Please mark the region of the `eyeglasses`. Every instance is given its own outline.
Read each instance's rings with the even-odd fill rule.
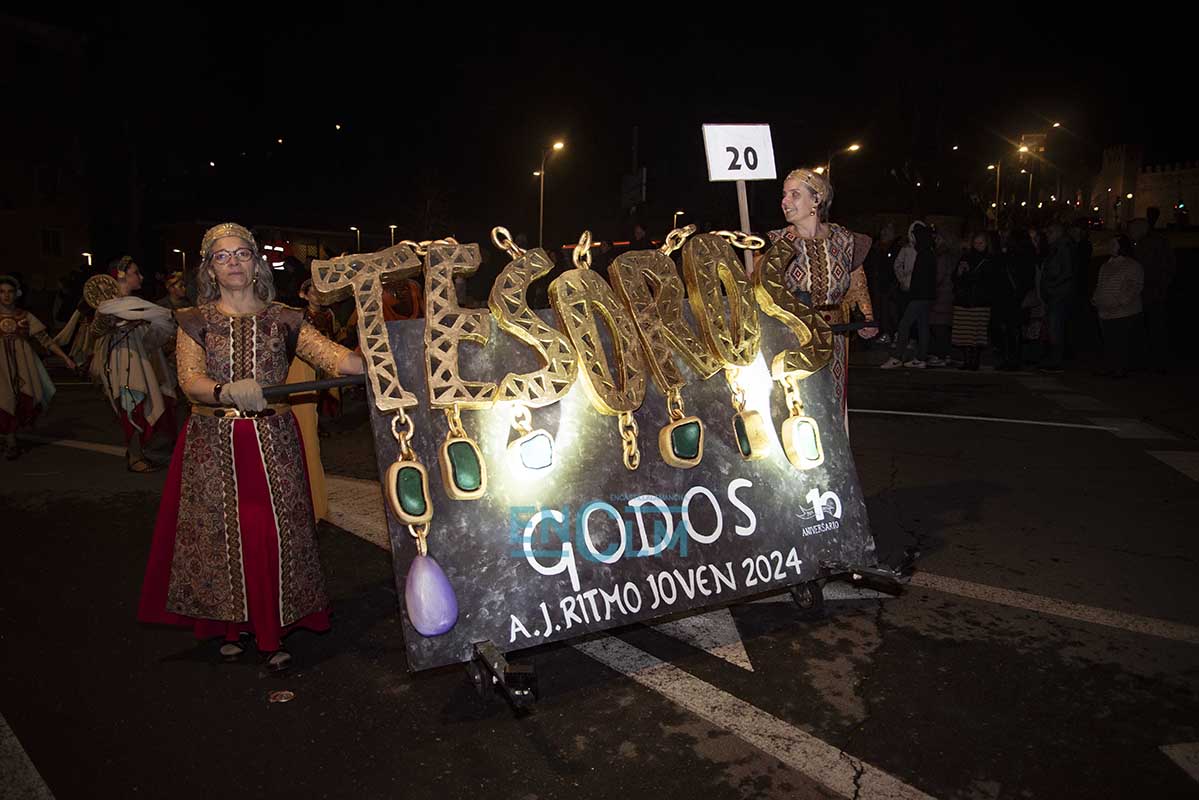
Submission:
[[[241,263],[249,263],[254,257],[253,251],[248,248],[240,248],[234,251],[222,250],[214,251],[211,256],[211,261],[216,264],[224,266],[230,263],[234,258]]]

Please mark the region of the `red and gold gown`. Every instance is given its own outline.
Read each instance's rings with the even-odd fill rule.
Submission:
[[[192,626],[198,638],[222,635],[231,642],[242,632],[253,632],[262,651],[277,651],[281,637],[297,626],[319,631],[329,628],[329,605],[321,572],[314,514],[299,427],[287,403],[277,403],[257,417],[219,416],[227,411],[197,404],[176,446],[160,506],[138,612],[139,621]],[[201,376],[223,383],[251,377],[264,386],[284,383],[294,355],[333,375],[347,350],[320,335],[297,310],[275,302],[256,314],[226,316],[213,303],[178,311],[177,358],[181,385]]]

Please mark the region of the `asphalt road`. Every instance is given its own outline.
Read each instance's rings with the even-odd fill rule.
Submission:
[[[257,660],[223,665],[212,643],[196,643],[187,633],[137,626],[134,613],[163,475],[135,476],[109,451],[119,435],[94,389],[65,385],[37,435],[100,445],[33,442],[20,461],[0,463],[5,549],[0,587],[0,632],[5,664],[0,680],[0,795],[7,797],[398,797],[627,798],[640,797],[1199,797],[1199,582],[1194,579],[1199,551],[1199,428],[1193,418],[1196,376],[1148,376],[1113,384],[1077,371],[1058,376],[941,370],[884,372],[861,365],[851,375],[851,435],[881,554],[892,561],[919,552],[914,580],[898,598],[864,597],[830,584],[824,615],[803,615],[785,597],[740,605],[660,626],[636,626],[591,640],[530,651],[542,696],[531,714],[518,718],[499,699],[478,697],[459,667],[408,675],[388,553],[369,541],[371,508],[347,508],[342,527],[322,523],[319,541],[336,617],[329,635],[298,633],[287,641],[299,667],[286,677],[271,677]],[[328,471],[369,492],[376,475],[361,408],[338,422],[322,444]],[[290,703],[270,703],[270,692],[293,691]],[[898,416],[884,410],[951,416]],[[949,417],[1002,417],[1011,423]],[[334,508],[349,496],[335,488]]]

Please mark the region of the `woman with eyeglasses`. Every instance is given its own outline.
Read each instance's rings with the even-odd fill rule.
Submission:
[[[139,621],[190,626],[198,638],[225,637],[220,656],[232,662],[244,654],[251,634],[271,673],[287,670],[292,660],[281,639],[297,627],[321,632],[329,628],[329,604],[324,588],[300,430],[288,404],[266,402],[262,386],[284,383],[294,355],[335,376],[363,373],[362,357],[330,341],[304,320],[304,312],[276,303],[271,270],[260,254],[252,233],[233,222],[211,228],[202,239],[196,307],[178,311],[177,355],[180,385],[195,405],[170,467],[157,520],[138,613]]]

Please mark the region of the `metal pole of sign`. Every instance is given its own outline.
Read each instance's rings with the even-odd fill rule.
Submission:
[[[742,180],[736,180],[736,186],[740,217],[740,229],[747,234],[751,233],[749,217],[746,185],[746,181]],[[743,256],[747,275],[752,275],[753,266],[752,255],[752,251],[748,250],[743,250]]]

